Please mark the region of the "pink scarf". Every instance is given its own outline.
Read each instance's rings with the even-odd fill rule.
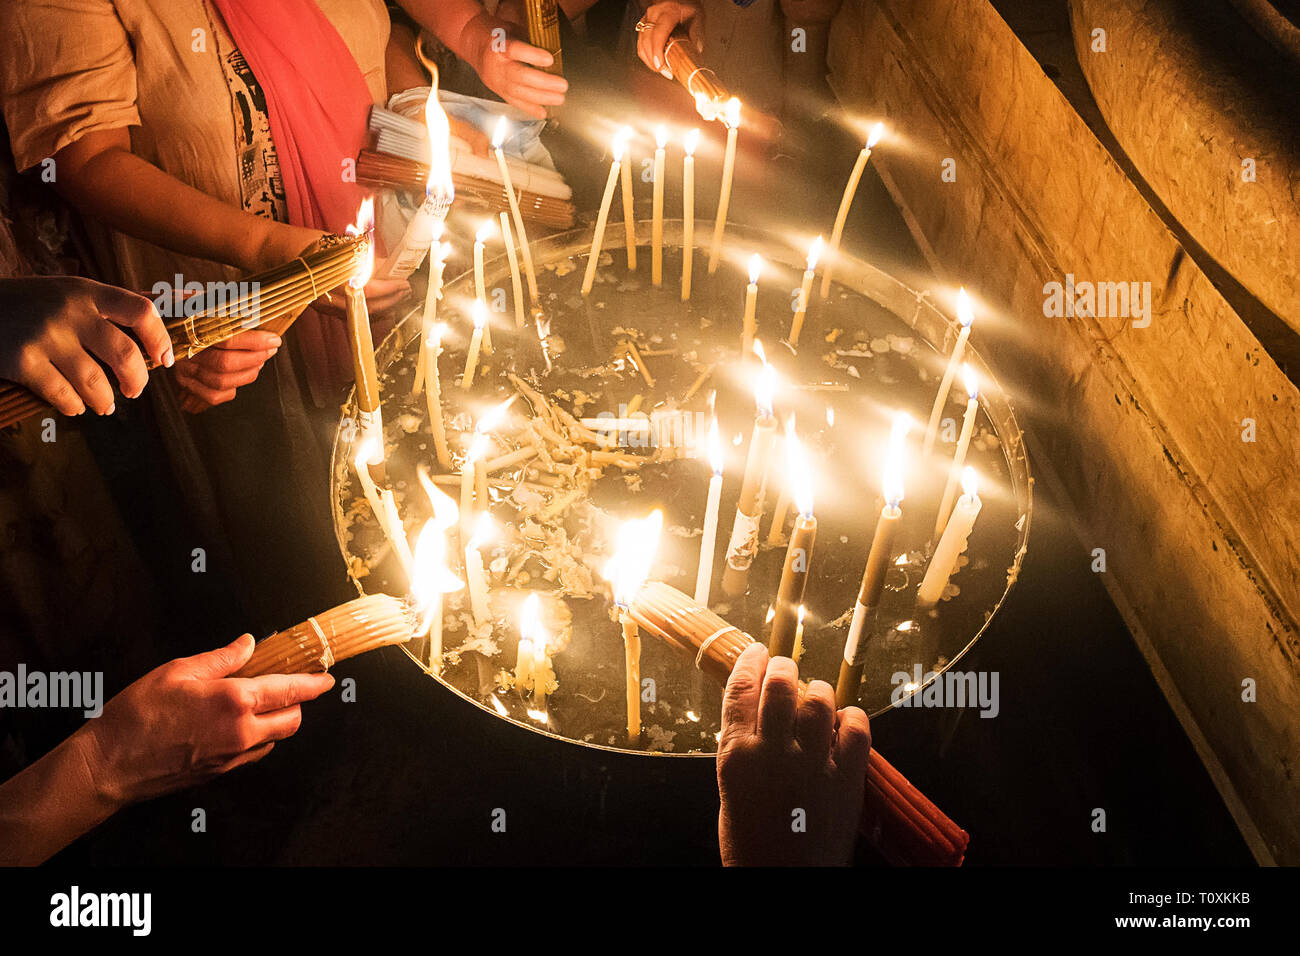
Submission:
[[[355,219],[364,193],[356,183],[343,181],[344,160],[355,160],[367,139],[368,114],[373,101],[364,77],[347,45],[314,0],[213,0],[263,92],[292,224],[341,234]],[[349,342],[343,320],[308,310],[295,324],[313,395],[320,406],[348,381],[352,373]]]

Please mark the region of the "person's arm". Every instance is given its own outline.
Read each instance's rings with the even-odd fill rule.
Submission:
[[[547,107],[563,105],[568,85],[564,78],[543,71],[553,63],[552,55],[517,38],[518,23],[489,14],[478,0],[399,0],[401,6],[418,22],[476,71],[485,84],[511,105],[538,119],[545,119]]]
[[[190,786],[267,756],[276,742],[295,734],[301,722],[300,704],[329,690],[335,682],[329,674],[271,675],[250,679],[230,678],[251,656],[254,640],[247,634],[228,646],[159,666],[109,701],[102,712],[56,748],[0,786],[0,866],[35,865],[46,860],[128,804]]]
[[[673,32],[682,24],[688,24],[688,34],[698,52],[703,52],[704,36],[704,15],[699,3],[690,0],[686,2],[671,1],[650,3],[640,19],[648,28],[637,31],[637,54],[644,64],[659,73],[666,69],[665,54],[667,44]]]
[[[80,415],[89,407],[100,414],[111,414],[114,409],[113,391],[99,361],[111,368],[125,396],[136,398],[147,384],[148,374],[140,345],[156,364],[170,368],[174,361],[172,346],[161,318],[148,298],[78,277],[32,277],[0,280],[0,377],[22,384],[66,415]],[[140,344],[132,341],[118,326],[133,330]]]
[[[769,659],[765,646],[754,643],[737,660],[724,693],[717,770],[720,797],[719,842],[723,865],[842,865],[850,863],[863,804],[867,764],[871,743],[868,719],[862,710],[853,706],[836,711],[833,690],[825,681],[814,680],[800,693],[797,666],[788,657]]]

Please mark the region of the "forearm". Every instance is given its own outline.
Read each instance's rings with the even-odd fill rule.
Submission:
[[[40,759],[0,786],[0,866],[28,866],[40,864],[115,813],[123,805],[105,792],[97,779],[96,756],[89,734],[83,728]]]
[[[422,26],[430,31],[457,56],[472,65],[477,63],[490,33],[489,16],[479,0],[399,0],[400,5]]]
[[[249,214],[184,183],[126,149],[114,146],[79,159],[70,171],[61,169],[57,189],[72,205],[121,232],[184,255],[226,263],[247,272],[263,267],[263,253],[275,230],[289,228],[275,221]]]

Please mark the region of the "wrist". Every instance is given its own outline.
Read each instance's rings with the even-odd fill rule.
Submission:
[[[70,762],[84,798],[100,819],[105,819],[133,801],[130,793],[118,771],[113,765],[95,727],[96,718],[78,730],[65,742]]]

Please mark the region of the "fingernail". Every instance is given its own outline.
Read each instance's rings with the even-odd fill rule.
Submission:
[[[279,352],[279,348],[272,348],[269,353],[268,358],[273,357]]]
[[[657,54],[654,58],[654,66],[657,71],[662,71],[662,66],[660,57]]]
[[[282,340],[277,334],[272,337],[271,346],[278,349],[282,344]]]
[[[172,347],[169,346],[166,351],[163,361],[166,368],[170,368],[174,365],[175,361],[174,351]]]
[[[104,414],[107,416],[112,416],[115,412],[116,407],[115,403],[112,403]]]

